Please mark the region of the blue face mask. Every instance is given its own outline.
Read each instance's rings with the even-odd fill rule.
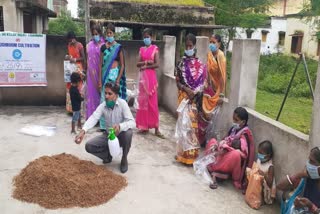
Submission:
[[[148,46],[151,44],[151,38],[149,37],[147,37],[143,39],[145,45]]]
[[[262,162],[264,162],[266,159],[266,155],[259,153],[258,152],[257,158]]]
[[[93,38],[96,43],[98,43],[100,40],[100,36],[98,35],[94,35]]]
[[[217,46],[215,44],[211,43],[210,42],[209,48],[212,52],[216,52],[217,50]]]
[[[307,171],[311,179],[320,179],[320,176],[318,170],[320,167],[320,166],[317,166],[313,165],[308,161],[307,160],[306,167]]]
[[[115,105],[115,101],[111,100],[107,100],[105,101],[106,103],[107,108],[109,108],[113,109]]]
[[[107,42],[112,43],[113,43],[115,39],[113,38],[115,37],[106,37]]]
[[[188,49],[190,50],[185,50],[185,55],[189,57],[193,56],[195,53],[194,49]]]

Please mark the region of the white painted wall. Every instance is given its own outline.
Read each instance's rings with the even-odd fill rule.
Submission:
[[[302,52],[306,54],[309,57],[316,59],[318,59],[317,54],[318,41],[315,35],[317,31],[316,27],[313,23],[313,21],[307,22],[306,20],[298,18],[288,18],[287,21],[287,30],[285,42],[285,53],[290,54],[291,52],[291,44],[292,38],[290,35],[294,34],[296,30],[302,31],[305,33],[304,34],[302,42]]]
[[[256,29],[252,35],[252,39],[262,40],[262,30],[270,31],[268,32],[266,42],[262,42],[261,44],[261,48],[260,53],[263,54],[268,54],[282,52],[284,51],[284,47],[278,45],[279,41],[279,31],[283,31],[286,32],[287,28],[287,22],[285,18],[279,17],[272,17],[271,20],[271,27],[269,28],[260,28]],[[236,39],[246,39],[247,37],[245,30],[245,29],[241,28],[237,28]],[[232,49],[232,41],[230,42],[229,51],[233,50]]]

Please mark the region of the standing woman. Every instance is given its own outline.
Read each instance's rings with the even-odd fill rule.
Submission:
[[[191,122],[191,126],[195,134],[192,140],[188,141],[183,140],[178,140],[177,147],[177,153],[176,157],[175,157],[177,161],[185,164],[192,165],[195,159],[198,157],[200,148],[198,136],[198,115],[201,110],[198,105],[199,101],[199,97],[201,97],[201,92],[203,91],[204,83],[206,76],[206,67],[196,56],[196,51],[195,47],[196,43],[196,38],[194,34],[189,34],[186,36],[185,47],[185,54],[182,58],[177,67],[175,73],[178,91],[178,106],[184,99],[188,99],[191,107],[189,114]]]
[[[226,59],[224,53],[220,50],[221,44],[221,36],[216,34],[217,35],[212,35],[210,39],[209,50],[207,58],[207,63],[208,75],[206,79],[205,84],[203,95],[202,104],[202,113],[199,119],[199,136],[200,144],[205,144],[205,139],[206,129],[213,112],[218,104],[222,103],[222,98],[224,97],[226,82]]]
[[[70,60],[71,63],[75,63],[77,66],[77,74],[78,72],[83,79],[83,73],[86,68],[85,69],[86,64],[86,60],[84,52],[84,49],[82,44],[76,40],[76,37],[74,32],[70,31],[67,35],[68,47],[68,54],[66,57],[67,60]],[[66,86],[66,109],[68,113],[72,113],[71,99],[70,98],[69,90],[71,86],[71,83],[67,83]],[[82,81],[80,85],[79,83],[79,91],[81,90],[82,86]]]
[[[106,29],[106,42],[101,47],[100,66],[101,70],[99,80],[99,86],[101,93],[100,103],[105,102],[105,87],[106,83],[114,83],[120,86],[119,98],[126,100],[127,98],[126,85],[125,62],[123,50],[121,44],[117,43],[114,38],[115,30],[115,26],[109,22]],[[104,117],[101,117],[100,122],[100,130],[106,130]]]
[[[104,40],[102,36],[102,32],[100,27],[98,26],[94,26],[91,30],[92,34],[92,38],[90,42],[88,43],[86,48],[87,52],[87,61],[88,65],[87,76],[87,86],[86,109],[86,118],[88,119],[99,105],[100,103],[100,91],[99,87],[100,79],[99,81],[100,73],[100,51],[101,47],[104,43]]]
[[[152,30],[148,28],[143,31],[143,35],[144,41],[145,46],[141,47],[139,53],[139,62],[137,63],[137,67],[140,68],[139,81],[138,109],[136,115],[136,125],[141,133],[147,133],[149,129],[155,128],[155,135],[160,138],[164,139],[163,135],[159,130],[159,121],[158,98],[158,84],[157,77],[155,69],[159,67],[159,50],[157,46],[151,44]]]

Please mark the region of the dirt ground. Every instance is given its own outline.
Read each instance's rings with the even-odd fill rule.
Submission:
[[[253,210],[246,205],[243,195],[232,186],[231,182],[222,183],[217,190],[212,190],[196,178],[191,167],[186,167],[174,161],[175,149],[174,131],[175,127],[175,119],[165,112],[161,112],[160,120],[160,127],[163,133],[167,136],[166,140],[159,139],[151,132],[145,136],[140,135],[135,132],[129,158],[129,169],[125,175],[128,181],[128,186],[107,203],[96,207],[88,208],[78,208],[51,210],[43,208],[38,205],[21,202],[12,198],[12,178],[31,161],[44,155],[51,155],[65,153],[72,154],[82,159],[92,161],[98,165],[102,164],[101,160],[85,152],[85,142],[80,145],[76,145],[73,140],[75,136],[70,134],[70,125],[71,117],[66,114],[63,107],[22,107],[0,106],[0,188],[0,209],[2,214],[25,213],[39,214],[46,213],[74,213],[78,214],[82,213],[149,214],[175,214],[182,213],[186,214],[243,213],[280,213],[279,205],[265,206],[258,211]],[[57,133],[52,137],[35,137],[22,134],[17,131],[28,124],[57,126]],[[112,163],[104,165],[116,173],[120,173],[119,169],[120,159],[115,159]],[[85,141],[99,134],[95,128],[86,135]]]

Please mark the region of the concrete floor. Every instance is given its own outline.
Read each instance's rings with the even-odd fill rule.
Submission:
[[[0,106],[0,155],[1,159],[0,166],[0,210],[1,214],[26,213],[33,213],[37,214],[50,213],[82,213],[153,214],[175,214],[182,213],[186,214],[243,213],[280,213],[278,205],[262,207],[259,211],[253,210],[246,205],[243,195],[232,186],[231,182],[224,183],[216,190],[212,190],[196,178],[191,167],[186,167],[175,162],[173,158],[175,154],[175,143],[174,139],[175,119],[166,113],[161,111],[161,130],[169,138],[165,140],[158,139],[151,133],[145,136],[135,134],[129,157],[129,170],[125,175],[128,180],[128,186],[107,203],[96,207],[49,210],[41,207],[36,204],[31,204],[18,201],[11,197],[12,187],[12,178],[31,161],[41,156],[59,154],[64,152],[75,155],[82,159],[92,161],[97,164],[102,164],[100,160],[85,152],[84,143],[77,145],[73,142],[74,137],[70,133],[70,117],[66,115],[63,107],[6,107]],[[27,124],[46,125],[57,125],[57,134],[52,137],[34,137],[21,134],[17,131]],[[119,160],[115,160],[110,164],[105,166],[119,174]],[[95,129],[86,134],[86,140],[99,134]]]

